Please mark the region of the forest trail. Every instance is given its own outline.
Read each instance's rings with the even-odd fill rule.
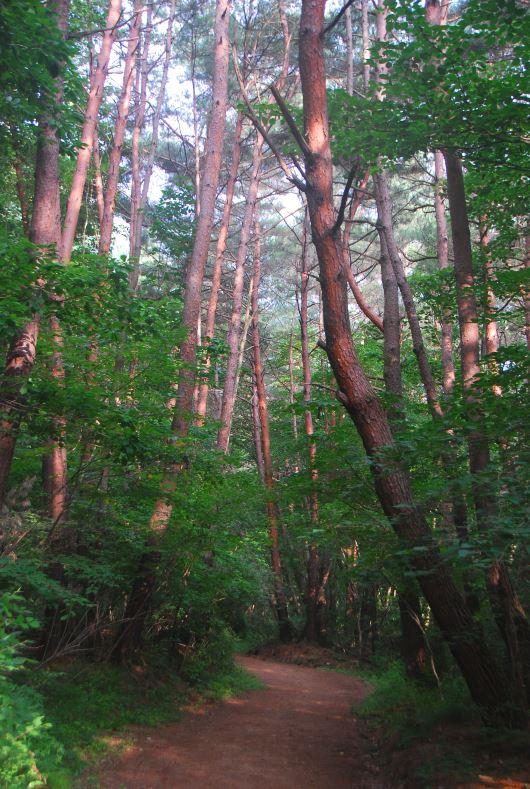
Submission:
[[[106,789],[157,789],[164,787],[195,789],[354,789],[383,789],[388,786],[375,772],[376,766],[370,765],[355,719],[350,712],[352,703],[365,695],[365,685],[360,679],[334,672],[243,657],[239,661],[245,669],[258,676],[267,687],[187,714],[181,722],[150,731],[144,730],[133,747],[102,769],[99,775],[100,786]]]

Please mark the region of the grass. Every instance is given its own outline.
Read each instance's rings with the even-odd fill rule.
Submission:
[[[526,757],[530,744],[529,733],[488,729],[482,725],[476,708],[461,677],[448,675],[443,678],[440,688],[423,686],[407,679],[400,664],[396,662],[380,673],[363,675],[373,688],[369,695],[354,708],[354,713],[359,716],[378,743],[377,748],[386,764],[389,774],[396,782],[412,778],[422,786],[453,785],[483,773],[507,777],[507,773],[525,771],[529,765]]]
[[[39,765],[51,789],[66,789],[74,785],[76,776],[90,765],[112,752],[118,752],[132,743],[129,727],[137,725],[152,727],[165,723],[177,721],[181,718],[183,708],[190,704],[197,705],[204,701],[219,701],[263,686],[257,678],[235,665],[215,674],[204,677],[193,687],[187,686],[176,673],[166,669],[155,673],[152,669],[131,672],[123,669],[101,665],[73,663],[61,671],[46,671],[34,682],[44,698],[46,720],[52,725],[51,732],[63,748],[64,756],[61,763]]]
[[[424,686],[405,678],[401,662],[392,663],[382,674],[363,674],[374,688],[354,711],[373,725],[384,724],[385,730],[404,747],[418,739],[423,739],[441,723],[466,723],[479,725],[478,715],[463,681],[457,677],[446,677],[440,688]]]

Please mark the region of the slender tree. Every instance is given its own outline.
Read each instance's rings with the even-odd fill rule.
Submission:
[[[122,88],[118,104],[113,141],[109,157],[108,171],[100,236],[99,253],[105,255],[109,253],[111,244],[116,197],[118,188],[120,165],[134,79],[138,49],[140,41],[140,33],[144,8],[142,0],[135,0],[133,15],[130,27],[123,76]]]
[[[239,168],[241,149],[241,137],[243,126],[243,113],[238,113],[236,121],[232,146],[231,160],[226,187],[222,218],[216,244],[215,256],[213,266],[211,288],[204,331],[204,339],[207,348],[212,341],[215,331],[215,323],[221,283],[223,260],[226,249],[236,181]],[[207,377],[211,362],[210,356],[208,352],[205,363],[204,379],[200,386],[197,407],[197,420],[201,424],[206,414],[209,388]]]
[[[255,221],[255,234],[252,301],[253,365],[260,430],[261,454],[263,461],[263,477],[266,494],[266,507],[269,529],[271,563],[274,587],[274,606],[278,624],[280,640],[286,642],[291,640],[292,635],[287,606],[279,542],[279,524],[280,514],[275,495],[267,400],[261,356],[261,348],[259,318],[259,292],[261,276],[260,220]]]
[[[228,449],[231,426],[235,402],[238,353],[240,340],[245,266],[248,245],[251,235],[258,191],[259,187],[262,156],[263,138],[258,131],[253,151],[252,169],[238,248],[232,293],[232,308],[227,339],[228,355],[220,418],[221,425],[218,433],[217,446],[226,453]]]
[[[70,189],[63,226],[60,252],[61,260],[65,263],[70,261],[78,223],[79,216],[90,160],[96,141],[96,132],[99,112],[104,92],[112,48],[117,34],[117,26],[122,10],[122,0],[109,0],[109,5],[99,53],[97,59],[97,64],[91,79],[89,95],[80,140],[81,144],[78,151],[76,165]]]

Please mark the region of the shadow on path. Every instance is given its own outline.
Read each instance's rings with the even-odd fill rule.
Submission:
[[[192,789],[383,789],[390,786],[375,775],[358,733],[356,720],[350,713],[352,703],[364,697],[365,687],[361,680],[334,672],[259,660],[243,656],[239,661],[244,668],[259,677],[268,687],[188,714],[181,722],[139,732],[136,744],[115,760],[106,764],[99,772],[99,785],[105,789],[157,789],[161,788]]]

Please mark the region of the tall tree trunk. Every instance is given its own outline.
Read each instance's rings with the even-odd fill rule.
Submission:
[[[252,172],[247,197],[236,262],[233,287],[232,308],[227,338],[228,356],[220,419],[221,424],[217,439],[217,445],[223,452],[227,453],[235,400],[235,388],[241,321],[245,266],[248,244],[251,235],[260,179],[260,173],[262,157],[263,138],[258,132],[253,151]]]
[[[247,305],[242,323],[239,345],[237,364],[235,388],[235,399],[237,396],[242,370],[249,329],[252,321],[251,310],[251,304],[253,285],[253,278],[251,277],[248,290],[247,301]]]
[[[238,112],[234,134],[231,161],[225,193],[225,200],[219,233],[217,240],[213,267],[211,288],[204,331],[206,344],[210,344],[215,334],[215,323],[221,283],[223,260],[226,248],[235,187],[239,166],[241,150],[241,136],[243,125],[243,114]],[[211,362],[209,353],[205,361],[204,379],[200,386],[197,407],[197,421],[201,425],[206,415],[209,385],[206,377],[208,374]]]
[[[109,254],[111,244],[116,197],[118,188],[120,164],[128,116],[135,71],[137,54],[140,41],[140,32],[144,7],[142,0],[134,0],[134,12],[130,28],[124,68],[122,88],[118,104],[113,143],[109,157],[108,171],[104,205],[103,220],[101,224],[101,230],[99,246],[99,254],[104,255]]]
[[[81,136],[81,145],[78,151],[76,165],[69,194],[63,226],[61,246],[61,258],[64,263],[68,263],[71,257],[90,160],[94,145],[99,112],[103,96],[112,47],[115,41],[117,32],[117,24],[121,16],[122,0],[109,0],[109,6],[96,67],[91,81],[89,94]]]
[[[413,561],[424,594],[475,699],[487,720],[522,725],[526,723],[526,713],[508,705],[506,679],[486,645],[480,628],[474,620],[434,542],[433,535],[424,518],[414,503],[408,473],[398,464],[390,469],[380,461],[380,452],[393,444],[391,432],[384,410],[357,357],[351,336],[345,285],[342,272],[342,251],[336,225],[336,214],[333,203],[333,172],[328,125],[324,47],[324,18],[325,0],[303,0],[299,36],[301,79],[305,130],[304,153],[307,182],[307,197],[313,237],[320,265],[327,353],[340,390],[340,398],[355,424],[371,462],[377,494],[385,513],[405,546],[419,548]]]
[[[445,175],[444,168],[443,153],[436,150],[434,154],[435,172],[434,201],[437,238],[437,252],[438,266],[441,271],[449,269],[448,242],[448,236],[446,216],[442,193],[442,181]],[[442,374],[442,386],[444,394],[447,398],[453,392],[455,379],[455,372],[453,356],[453,345],[452,336],[453,330],[450,307],[443,310],[441,326],[441,352]]]
[[[423,342],[422,333],[411,292],[405,274],[395,239],[393,227],[393,215],[387,173],[382,170],[374,176],[374,186],[378,218],[378,229],[381,251],[380,263],[384,296],[384,376],[386,393],[392,398],[388,412],[394,434],[399,431],[399,423],[403,416],[403,386],[401,370],[401,334],[399,308],[399,292],[401,294],[408,320],[421,378],[431,412],[436,417],[443,415],[438,404],[435,385]],[[423,672],[426,650],[422,625],[420,601],[412,580],[404,572],[398,596],[401,631],[401,652],[407,676],[413,679],[421,679]],[[384,0],[380,0],[376,21],[377,40],[382,43],[387,39],[386,16],[387,12]],[[376,66],[377,94],[381,100],[384,95],[384,75],[387,71],[385,61],[379,60]],[[365,38],[363,26],[363,45],[365,49],[369,48],[369,40]]]
[[[353,41],[352,20],[351,7],[347,6],[345,14],[346,39],[347,49],[347,59],[346,68],[347,80],[346,78],[347,91],[349,95],[353,95],[354,72],[353,61],[354,52],[353,51]]]
[[[94,135],[93,150],[94,172],[94,186],[99,226],[101,233],[101,226],[103,222],[104,208],[104,189],[101,164],[101,158],[100,153],[97,126]]]
[[[489,369],[494,375],[498,374],[499,369],[494,355],[499,351],[499,339],[498,328],[496,318],[496,304],[495,295],[492,284],[495,280],[495,271],[489,248],[490,239],[487,227],[485,223],[481,223],[480,228],[480,246],[482,254],[483,275],[485,290],[485,302],[484,306],[485,322],[485,351]],[[494,384],[492,388],[493,393],[498,397],[502,394],[501,388],[498,384]]]
[[[294,322],[296,314],[296,307],[294,308],[292,317],[289,344],[288,368],[289,372],[289,404],[291,409],[293,437],[296,443],[298,439],[298,422],[296,412],[294,408],[295,402],[296,387],[294,373]]]
[[[382,227],[384,233],[387,253],[400,291],[407,316],[411,334],[414,352],[416,356],[421,379],[423,384],[429,409],[435,418],[444,416],[439,401],[436,386],[424,344],[422,331],[411,290],[405,274],[398,248],[394,236],[392,222],[392,208],[387,176],[384,171],[374,176],[378,217],[378,221]]]
[[[264,484],[266,491],[266,507],[269,529],[271,560],[274,588],[274,603],[278,624],[280,641],[285,642],[291,641],[292,633],[288,613],[284,584],[279,542],[279,510],[275,497],[268,414],[267,399],[261,356],[259,316],[259,293],[261,274],[260,227],[257,220],[255,226],[255,238],[252,297],[253,361],[260,429]]]
[[[308,463],[311,486],[309,496],[309,505],[310,519],[312,528],[317,528],[319,517],[318,495],[315,488],[318,478],[318,470],[316,466],[316,457],[317,449],[314,437],[314,430],[311,407],[312,373],[310,359],[308,324],[309,264],[309,221],[306,207],[302,243],[300,305],[300,318],[301,352],[303,376],[303,399],[305,404],[304,419],[305,431],[308,442]],[[319,640],[320,634],[320,567],[321,563],[318,547],[312,536],[308,551],[306,607],[306,615],[305,636],[308,641],[315,642]]]
[[[153,112],[151,138],[148,154],[145,165],[141,194],[138,205],[134,230],[133,247],[133,257],[135,264],[130,280],[130,284],[133,291],[137,290],[140,273],[139,261],[141,249],[141,238],[151,179],[159,136],[160,121],[167,88],[168,75],[172,49],[176,0],[172,0],[169,13],[165,38],[164,59],[160,84],[156,105]]]
[[[24,396],[21,391],[33,368],[35,361],[40,319],[36,313],[31,320],[21,329],[12,341],[7,357],[0,386],[0,503],[5,495],[8,476],[11,468],[23,406]],[[59,138],[53,116],[46,110],[39,119],[36,159],[33,207],[29,236],[32,243],[40,247],[59,247],[61,238],[59,180]],[[68,23],[69,0],[48,0],[47,6],[51,13],[56,14],[58,28],[65,34]],[[62,75],[56,78],[56,104],[62,103]]]
[[[258,400],[254,368],[253,366],[252,381],[252,397],[251,404],[252,416],[253,436],[256,458],[256,463],[260,478],[264,485],[264,467],[261,437],[261,430],[259,421]]]
[[[473,495],[478,526],[482,532],[490,537],[494,551],[497,507],[486,476],[490,466],[490,452],[488,440],[482,429],[482,395],[478,388],[478,378],[480,371],[480,334],[475,291],[471,239],[462,166],[461,161],[455,153],[449,150],[444,150],[453,245],[458,315],[460,335],[460,352],[463,388],[468,411],[469,431],[467,436],[469,467],[473,481]],[[494,615],[507,647],[512,675],[513,704],[521,704],[525,696],[525,690],[530,693],[530,627],[523,607],[513,587],[506,564],[500,559],[494,558],[486,571],[486,583]]]
[[[364,314],[379,330],[383,333],[383,323],[381,319],[369,305],[360,288],[351,269],[349,247],[349,241],[354,218],[359,207],[365,195],[365,191],[369,180],[369,170],[361,180],[355,194],[350,203],[342,237],[344,272],[350,288],[358,306]],[[370,56],[368,32],[368,9],[367,0],[362,0],[363,84],[366,93],[369,85],[370,71],[367,62]],[[348,8],[345,16],[347,36],[347,92],[353,96],[353,42],[351,8]]]
[[[399,432],[399,422],[403,415],[403,386],[401,370],[401,333],[399,307],[399,290],[393,267],[389,259],[385,232],[380,228],[381,255],[380,259],[384,301],[384,377],[386,393],[392,398],[388,411],[394,433]],[[403,574],[398,595],[401,631],[401,653],[407,676],[413,679],[420,679],[423,675],[426,653],[426,648],[422,625],[420,601],[414,583],[407,575]]]
[[[523,292],[524,319],[526,343],[526,347],[530,352],[530,288],[527,287]],[[530,222],[526,229],[524,242],[525,246],[524,265],[526,269],[530,269]]]
[[[368,91],[370,80],[370,49],[369,26],[369,0],[361,0],[361,34],[363,50],[362,60],[363,86],[366,94]]]
[[[197,107],[196,84],[196,66],[197,56],[196,33],[196,15],[197,11],[195,7],[192,28],[191,52],[190,56],[191,68],[192,104],[193,144],[194,158],[194,169],[195,191],[195,214],[196,218],[200,215],[201,207],[201,196],[200,192],[201,176],[201,161],[199,141],[198,116]]]
[[[389,256],[385,233],[381,229],[380,234],[380,262],[382,283],[384,299],[384,332],[383,355],[384,368],[383,372],[386,392],[391,399],[388,410],[389,415],[393,424],[403,418],[403,388],[401,370],[401,329],[399,307],[399,290],[395,274]]]
[[[229,52],[229,28],[230,0],[217,0],[214,33],[214,60],[213,83],[210,123],[206,143],[206,157],[204,175],[201,184],[201,212],[198,219],[193,249],[186,276],[183,317],[183,322],[187,335],[180,348],[181,368],[172,427],[173,434],[184,440],[188,434],[194,395],[197,330],[201,301],[201,290],[210,243],[214,219],[215,203],[221,164],[227,105]],[[181,461],[175,463],[165,471],[161,488],[161,494],[155,505],[150,521],[150,535],[125,613],[125,623],[118,636],[113,653],[114,659],[121,661],[139,646],[143,629],[155,583],[155,569],[157,548],[168,526],[172,511],[171,495],[175,490],[180,472],[188,465],[184,456]]]
[[[132,268],[129,275],[129,283],[133,292],[137,288],[139,277],[140,256],[141,248],[141,226],[139,227],[141,212],[142,195],[140,138],[144,127],[149,67],[149,52],[152,27],[152,5],[148,5],[145,30],[142,41],[138,49],[137,83],[139,83],[139,89],[136,96],[136,111],[131,143],[131,194],[129,240],[129,258]]]
[[[47,453],[43,457],[43,485],[49,500],[49,515],[55,526],[65,522],[67,514],[67,452],[65,444],[66,438],[66,420],[63,414],[54,418],[53,422],[55,435],[49,440]],[[53,378],[62,389],[65,385],[65,373],[62,352],[64,344],[62,333],[58,318],[55,314],[50,320],[53,348],[50,370]]]

